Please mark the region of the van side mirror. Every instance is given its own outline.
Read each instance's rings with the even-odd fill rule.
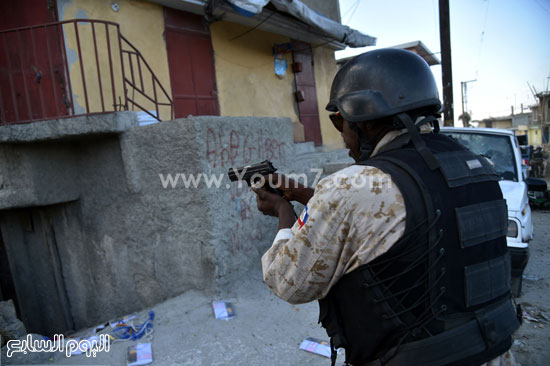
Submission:
[[[547,190],[547,184],[545,180],[536,178],[526,178],[526,183],[528,187],[528,191],[541,191],[543,192]]]

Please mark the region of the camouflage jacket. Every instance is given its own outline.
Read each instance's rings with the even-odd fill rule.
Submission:
[[[305,303],[325,297],[332,286],[345,274],[383,254],[402,236],[405,228],[406,215],[403,196],[389,175],[374,167],[353,165],[322,179],[315,188],[313,196],[292,228],[279,231],[271,247],[262,257],[264,281],[275,294],[284,300],[294,304]],[[397,136],[401,132],[395,131],[387,134],[377,145],[373,155]]]

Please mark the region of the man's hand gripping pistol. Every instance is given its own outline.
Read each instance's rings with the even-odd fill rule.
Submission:
[[[228,176],[231,182],[240,181],[246,181],[249,186],[264,181],[264,188],[269,191],[284,197],[283,193],[278,188],[274,187],[270,184],[269,179],[265,179],[268,175],[273,173],[277,170],[270,161],[266,160],[259,163],[238,168],[230,168],[228,172]]]

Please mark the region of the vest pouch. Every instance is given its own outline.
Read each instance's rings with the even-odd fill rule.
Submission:
[[[498,181],[500,178],[488,160],[475,154],[468,150],[456,151],[442,152],[435,154],[440,166],[442,174],[447,183],[448,187],[458,187],[469,184],[487,181]]]
[[[505,199],[501,199],[457,208],[455,210],[460,244],[462,248],[466,248],[478,245],[505,236],[508,228],[508,211]]]
[[[491,260],[464,267],[465,285],[465,302],[467,307],[473,307],[484,303],[488,303],[502,296],[510,293],[510,283],[511,263],[509,253],[505,255]]]
[[[520,325],[515,308],[510,300],[505,300],[504,302],[490,308],[485,308],[475,312],[480,329],[488,349],[493,348],[511,335]]]

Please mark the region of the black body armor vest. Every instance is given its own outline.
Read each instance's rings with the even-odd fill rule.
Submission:
[[[505,352],[511,345],[511,334],[520,324],[511,300],[510,285],[510,259],[507,251],[506,236],[508,218],[506,204],[498,184],[499,177],[486,159],[472,153],[461,145],[442,135],[431,133],[421,137],[440,167],[431,170],[406,136],[401,136],[373,158],[363,161],[362,165],[375,166],[391,176],[403,195],[406,209],[406,227],[404,235],[388,252],[344,276],[320,302],[320,321],[330,337],[333,348],[346,348],[346,362],[355,365],[477,365],[488,361]]]

